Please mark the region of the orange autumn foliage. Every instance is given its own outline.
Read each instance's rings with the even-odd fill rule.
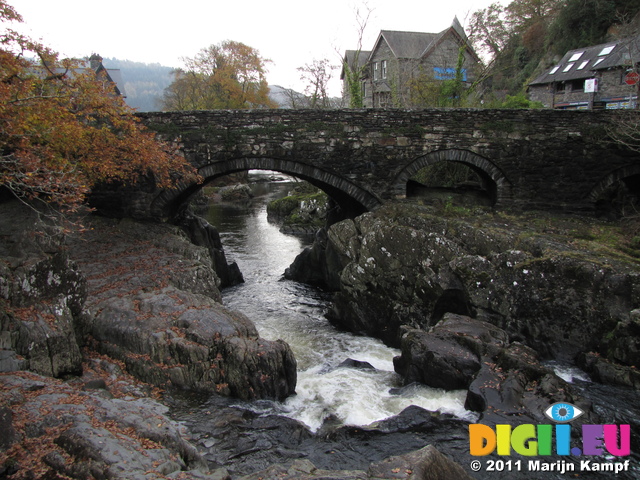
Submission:
[[[266,65],[269,61],[262,58],[257,50],[240,42],[228,41],[202,49],[194,58],[183,58],[186,68],[174,71],[174,82],[164,91],[163,106],[168,110],[240,109],[255,108],[273,108],[277,106],[269,97],[269,89],[266,78]]]
[[[196,175],[192,167],[180,156],[154,138],[154,134],[144,128],[121,97],[115,94],[113,84],[98,75],[81,60],[59,59],[56,53],[9,28],[4,28],[0,33],[0,187],[8,189],[17,197],[26,200],[38,199],[67,210],[74,210],[82,204],[93,186],[102,182],[134,183],[143,175],[151,176],[159,188],[171,187],[177,179]],[[23,18],[4,0],[0,0],[0,22],[5,26],[13,21],[21,22]]]

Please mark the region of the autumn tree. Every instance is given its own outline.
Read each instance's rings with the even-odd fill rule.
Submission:
[[[165,91],[163,98],[163,108],[170,110],[238,109],[253,108],[273,108],[277,105],[268,97],[269,90],[266,78],[266,65],[268,61],[262,58],[257,50],[242,43],[233,41],[226,41],[204,48],[193,58],[184,58],[185,68],[174,71],[174,81]]]
[[[82,204],[93,186],[102,182],[134,183],[143,175],[151,176],[159,187],[170,187],[176,177],[194,174],[183,157],[170,153],[169,148],[156,141],[153,134],[144,129],[121,97],[115,95],[113,84],[97,76],[95,71],[86,67],[86,62],[68,59],[59,59],[55,52],[7,27],[0,32],[0,190],[29,203],[40,200],[64,210],[74,210]],[[0,0],[0,22],[5,26],[14,22],[22,22],[22,17],[4,0]]]

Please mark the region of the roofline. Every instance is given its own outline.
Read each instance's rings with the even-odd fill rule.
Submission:
[[[462,38],[452,24],[448,29],[442,30],[444,31],[438,33],[438,37],[436,41],[431,43],[423,52],[420,57],[421,58],[425,57],[428,54],[444,41],[444,39],[447,35],[451,33],[461,40],[464,46],[466,51],[473,55],[475,60],[478,62],[483,62],[480,58],[470,45],[467,39]]]

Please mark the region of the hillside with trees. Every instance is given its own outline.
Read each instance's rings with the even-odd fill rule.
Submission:
[[[640,0],[515,0],[506,6],[497,2],[484,9],[475,12],[471,17],[468,30],[471,39],[477,51],[489,59],[482,81],[475,90],[485,99],[485,105],[499,105],[509,95],[512,102],[516,96],[523,100],[527,85],[541,70],[552,65],[569,50],[607,42],[613,39],[627,36],[638,31],[638,14],[640,10]]]
[[[173,79],[171,73],[174,69],[173,67],[164,66],[157,63],[150,64],[125,60],[121,60],[114,58],[107,58],[102,60],[106,68],[115,69],[119,69],[123,78],[127,104],[139,111],[156,111],[160,109],[160,100],[165,90],[171,83]]]

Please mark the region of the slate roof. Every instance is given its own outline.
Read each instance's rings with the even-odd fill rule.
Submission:
[[[376,41],[376,47],[382,37],[386,41],[395,57],[406,59],[417,59],[421,58],[423,54],[434,41],[441,36],[441,34],[413,32],[382,30],[379,35],[378,43]]]
[[[375,51],[382,40],[385,40],[395,57],[399,59],[419,59],[428,54],[449,31],[453,29],[456,33],[463,41],[468,42],[467,36],[457,17],[454,17],[452,24],[444,30],[438,33],[411,32],[403,31],[382,30],[379,35],[371,54]]]
[[[344,62],[353,70],[357,66],[365,66],[371,53],[371,51],[362,51],[358,52],[357,50],[347,50],[345,53]],[[344,69],[344,64],[343,62],[340,78],[344,79],[345,70]]]
[[[631,59],[640,60],[640,37],[634,37],[629,39],[625,39],[588,47],[576,49],[567,52],[557,64],[547,70],[530,83],[530,85],[548,84],[548,83],[590,78],[594,76],[597,71],[624,66],[631,66]]]
[[[59,67],[52,69],[53,72],[57,74],[66,74],[71,76],[88,72],[88,71],[92,71],[97,75],[104,72],[108,80],[114,84],[115,93],[124,97],[126,97],[126,92],[124,87],[125,83],[122,77],[120,69],[107,69],[100,63],[97,67],[92,65],[90,61],[82,61],[78,63],[78,68],[68,71],[63,68]],[[42,73],[42,71],[39,67],[36,71]]]

